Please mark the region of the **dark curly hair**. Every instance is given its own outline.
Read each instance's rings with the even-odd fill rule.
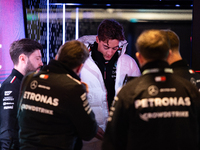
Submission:
[[[118,22],[114,20],[110,19],[106,19],[102,21],[99,26],[97,32],[98,37],[100,41],[107,41],[111,39],[116,39],[120,41],[123,41],[125,38],[124,34],[124,30],[121,24]]]

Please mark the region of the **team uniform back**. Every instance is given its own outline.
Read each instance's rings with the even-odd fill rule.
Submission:
[[[21,103],[21,107],[19,115],[19,122],[20,130],[19,134],[20,138],[20,149],[29,149],[33,148],[42,149],[66,149],[73,150],[78,137],[87,140],[89,140],[95,136],[97,131],[97,126],[94,115],[87,101],[86,91],[85,87],[78,79],[73,71],[68,70],[63,66],[56,61],[51,60],[48,66],[44,67],[42,71],[34,75],[28,83],[23,83],[22,90],[25,85],[27,86],[23,96],[23,99]]]
[[[199,132],[200,98],[197,88],[188,81],[173,74],[171,70],[166,62],[151,62],[146,65],[142,76],[129,81],[121,90],[115,99],[115,101],[112,108],[114,115],[109,117],[103,144],[103,150],[112,149],[118,150],[123,149],[131,150],[134,149],[145,150],[149,149],[160,150],[167,150],[190,149],[195,150],[199,149]]]

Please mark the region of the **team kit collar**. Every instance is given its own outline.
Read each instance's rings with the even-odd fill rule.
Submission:
[[[163,71],[166,73],[173,73],[173,70],[170,68],[162,68],[164,69],[157,68],[153,68],[151,69],[147,69],[142,72],[142,76],[143,75],[151,73],[157,73]]]
[[[17,77],[20,81],[21,81],[24,76],[25,75],[23,75],[17,70],[13,68],[12,71],[11,76],[13,76],[13,77],[10,82],[11,83],[13,83]]]
[[[141,68],[142,75],[148,74],[151,73],[165,72],[166,73],[173,73],[173,69],[172,68],[171,69],[169,65],[166,61],[158,60],[157,61],[153,61],[146,64]]]
[[[60,62],[56,60],[50,60],[49,64],[45,66],[44,66],[42,70],[45,71],[49,70],[51,72],[60,73],[60,74],[64,73],[69,74],[74,78],[80,81],[80,77],[78,76],[77,75],[77,74],[70,69],[63,63]]]

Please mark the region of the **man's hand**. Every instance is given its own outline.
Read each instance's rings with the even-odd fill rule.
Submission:
[[[104,140],[103,139],[104,132],[102,128],[98,127],[98,129],[97,133],[95,137],[100,140]]]

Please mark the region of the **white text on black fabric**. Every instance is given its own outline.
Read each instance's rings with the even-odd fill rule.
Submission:
[[[59,102],[59,99],[57,98],[53,98],[50,96],[44,95],[37,93],[37,94],[33,92],[25,91],[24,94],[23,98],[26,99],[32,100],[35,101],[40,102],[54,106],[58,106]]]
[[[190,106],[190,104],[191,106],[190,97],[184,97],[186,98],[180,97],[165,97],[161,98],[158,97],[154,98],[145,98],[140,100],[136,100],[135,103],[135,108],[138,109],[139,107],[142,108],[155,107],[170,106]]]

